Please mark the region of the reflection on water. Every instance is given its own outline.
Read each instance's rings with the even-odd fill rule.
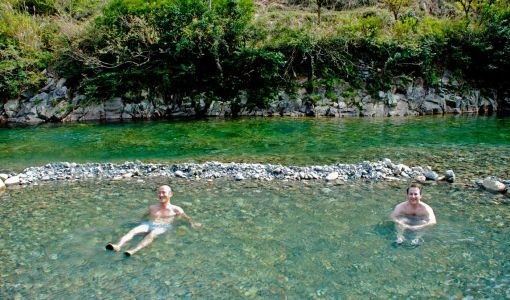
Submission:
[[[466,296],[477,298],[505,298],[510,296],[510,261],[509,257],[510,211],[504,197],[444,184],[425,187],[424,201],[434,207],[439,223],[424,237],[425,243],[417,248],[391,245],[396,233],[387,218],[394,205],[404,199],[406,183],[379,183],[361,182],[332,185],[322,182],[188,181],[174,180],[170,183],[175,190],[173,200],[197,221],[205,224],[203,229],[195,230],[182,223],[131,258],[104,250],[106,243],[117,239],[135,225],[150,203],[156,203],[155,188],[168,179],[155,179],[143,183],[132,181],[103,183],[91,182],[50,184],[9,191],[0,196],[0,298],[61,299],[85,297],[106,299],[231,298],[326,298],[448,298],[459,299]]]

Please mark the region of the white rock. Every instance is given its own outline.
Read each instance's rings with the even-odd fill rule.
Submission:
[[[0,180],[0,191],[5,189],[6,187],[6,186],[2,180]]]
[[[453,170],[447,170],[445,173],[445,178],[448,182],[453,183],[456,179],[455,172],[454,174]]]
[[[423,175],[419,175],[415,177],[416,180],[420,182],[424,182],[426,181],[426,177]]]
[[[124,178],[131,178],[133,176],[132,173],[126,173],[121,176]]]
[[[187,177],[182,171],[178,170],[175,172],[175,175],[176,177],[185,178]]]
[[[9,178],[9,175],[7,174],[2,174],[4,173],[0,174],[0,180],[3,180],[4,181]]]
[[[241,173],[237,173],[235,176],[235,180],[241,181],[239,180],[244,180],[245,178]]]
[[[329,181],[335,180],[338,179],[339,175],[339,173],[337,172],[333,172],[329,173],[326,177],[326,180]]]
[[[411,168],[406,165],[402,164],[398,164],[397,166],[401,172],[411,173],[412,172]]]
[[[393,165],[390,159],[388,158],[384,158],[383,161],[384,165],[389,168],[391,168]]]
[[[493,192],[503,192],[506,190],[506,186],[501,182],[495,179],[488,177],[487,176],[482,182],[483,187],[487,190]]]
[[[439,177],[437,173],[431,170],[427,170],[424,175],[425,175],[426,179],[431,180],[438,180]]]
[[[6,186],[15,185],[20,184],[20,178],[18,176],[14,176],[9,178],[4,182]]]

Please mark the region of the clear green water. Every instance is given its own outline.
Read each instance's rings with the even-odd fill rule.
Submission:
[[[252,118],[248,119],[126,123],[112,124],[85,124],[51,125],[28,128],[0,128],[0,171],[19,171],[28,166],[37,166],[57,161],[92,162],[103,161],[120,162],[137,160],[159,162],[201,162],[213,160],[228,162],[278,163],[300,165],[339,163],[356,163],[365,160],[380,160],[387,157],[396,162],[414,165],[431,165],[441,172],[449,168],[459,173],[460,177],[478,177],[492,175],[510,178],[510,140],[510,118],[504,119],[482,117],[449,116],[439,117],[360,119]]]
[[[155,179],[142,183],[132,181],[103,183],[91,182],[48,184],[9,191],[0,196],[0,299],[251,299],[386,299],[390,298],[401,299],[461,299],[470,295],[476,299],[504,299],[510,297],[510,212],[505,197],[443,184],[426,187],[424,198],[435,210],[439,223],[424,236],[425,243],[417,248],[391,245],[395,232],[387,217],[394,205],[404,199],[405,183],[373,183],[361,182],[334,185],[318,182],[280,182],[186,181],[176,180],[169,182],[175,190],[174,203],[182,206],[195,220],[204,223],[204,229],[195,230],[182,223],[131,258],[104,250],[106,243],[117,239],[135,225],[149,204],[156,202],[154,189],[168,179]]]
[[[293,299],[428,298],[459,299],[469,296],[479,299],[510,299],[510,212],[508,195],[494,195],[469,188],[471,181],[489,175],[510,179],[510,119],[475,117],[424,117],[420,118],[359,119],[248,119],[137,123],[52,125],[29,128],[0,129],[0,171],[15,171],[56,161],[83,162],[141,160],[147,162],[202,162],[210,160],[301,165],[356,162],[386,158],[411,165],[430,165],[439,171],[452,168],[458,176],[458,183],[426,186],[425,199],[434,209],[440,223],[425,236],[425,244],[417,248],[392,246],[395,233],[387,217],[394,205],[402,201],[406,183],[370,183],[359,181],[337,186],[323,182],[183,181],[171,179],[175,192],[174,202],[206,226],[201,230],[193,230],[182,224],[130,259],[104,250],[104,244],[116,240],[139,222],[139,217],[155,199],[155,188],[170,179],[149,179],[145,181],[55,183],[10,190],[0,195],[0,299],[190,299],[288,298]]]

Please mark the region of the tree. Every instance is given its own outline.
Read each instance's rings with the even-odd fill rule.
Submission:
[[[392,13],[394,17],[395,21],[397,21],[400,10],[404,7],[410,4],[411,0],[382,0],[382,2]]]

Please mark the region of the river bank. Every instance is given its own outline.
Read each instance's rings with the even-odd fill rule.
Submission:
[[[36,94],[26,92],[22,98],[9,100],[0,106],[0,124],[15,125],[35,125],[43,123],[60,123],[98,121],[110,122],[115,121],[145,120],[210,117],[264,116],[269,117],[281,116],[298,117],[392,117],[443,114],[459,114],[472,113],[479,114],[505,113],[510,105],[510,98],[499,99],[496,91],[482,91],[452,79],[447,72],[436,87],[427,87],[421,79],[404,84],[395,85],[385,91],[380,91],[375,95],[367,90],[356,88],[345,82],[338,81],[332,86],[317,86],[311,91],[307,90],[305,81],[297,82],[298,88],[291,92],[282,90],[264,107],[253,106],[245,93],[240,93],[239,97],[230,101],[211,99],[202,93],[193,97],[181,94],[169,95],[152,94],[146,90],[141,90],[138,95],[132,95],[128,98],[119,96],[104,100],[100,102],[94,101],[66,86],[66,78],[49,78],[45,87]]]

